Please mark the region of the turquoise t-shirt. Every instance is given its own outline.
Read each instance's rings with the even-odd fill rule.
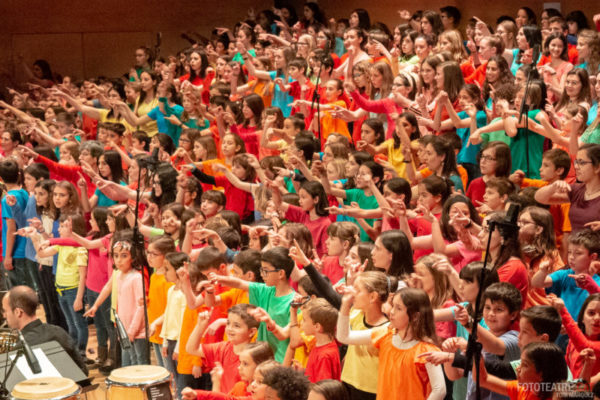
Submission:
[[[459,128],[455,130],[457,134],[461,139],[462,143],[462,147],[457,156],[457,163],[461,164],[464,163],[478,164],[477,160],[477,156],[480,150],[481,144],[477,145],[472,145],[467,146],[471,133],[469,128]],[[484,110],[476,112],[477,128],[487,125],[487,116]],[[468,118],[468,114],[464,111],[458,112],[458,117],[462,120]]]
[[[118,202],[107,197],[100,189],[96,188],[94,192],[94,195],[96,195],[98,199],[97,203],[97,207],[109,207],[118,204]],[[119,184],[122,186],[126,186],[127,185],[125,182],[121,181]]]
[[[574,320],[577,320],[580,311],[584,301],[590,295],[587,291],[578,287],[576,284],[576,280],[567,276],[574,273],[573,269],[563,269],[554,272],[549,275],[552,280],[552,286],[546,289],[546,293],[553,293],[564,300],[565,306]],[[600,286],[600,276],[594,274],[593,279]]]
[[[539,171],[542,161],[543,149],[545,137],[534,132],[523,128],[519,128],[516,136],[512,138],[511,149],[512,169],[511,173],[517,170],[522,170],[527,178],[534,179],[540,179]],[[535,119],[540,110],[531,110],[528,114],[529,118]]]
[[[366,196],[364,190],[357,188],[344,190],[346,194],[346,198],[344,201],[344,205],[349,205],[353,202],[358,203],[359,207],[367,210],[371,209],[375,209],[379,207],[378,203],[374,195],[370,196]],[[363,228],[359,226],[360,230],[360,240],[366,242],[373,242]],[[364,219],[370,226],[374,226],[374,222],[378,219]],[[347,220],[358,224],[355,218],[348,217]]]
[[[175,147],[179,147],[179,138],[181,131],[181,127],[173,124],[165,118],[171,115],[175,115],[179,119],[181,119],[181,116],[184,110],[182,106],[176,104],[173,106],[169,106],[165,103],[165,109],[166,115],[161,112],[158,106],[153,109],[147,114],[149,118],[156,121],[158,129],[158,132],[167,134],[173,140]]]
[[[273,286],[268,286],[263,283],[249,282],[249,303],[265,309],[276,324],[282,327],[288,326],[290,315],[290,304],[294,297],[295,292],[290,293],[289,295],[277,297],[275,296],[276,288]],[[282,363],[289,343],[289,339],[282,341],[278,340],[272,332],[268,331],[265,323],[261,321],[258,331],[257,341],[264,341],[268,342],[274,352],[274,357],[277,362]]]
[[[237,52],[232,59],[232,61],[234,61],[238,62],[242,65],[244,65],[244,61],[243,57],[241,53]],[[256,57],[256,51],[253,49],[251,49],[247,51],[250,54],[254,57]]]
[[[288,94],[288,92],[281,91],[279,85],[274,85],[272,101],[271,106],[280,108],[285,118],[289,117],[291,113],[291,108],[290,104],[294,101],[294,98]],[[280,74],[276,71],[269,71],[269,73],[271,80],[275,80],[277,78],[282,78],[285,84],[287,84],[292,82],[291,76],[286,79],[283,74]]]

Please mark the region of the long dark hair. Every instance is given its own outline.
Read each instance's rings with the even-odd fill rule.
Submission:
[[[401,230],[390,230],[382,233],[379,237],[383,246],[387,249],[386,250],[392,253],[392,259],[391,264],[386,274],[399,278],[410,275],[414,272],[414,266],[412,254],[412,249],[409,241],[406,235]]]
[[[123,179],[123,175],[122,160],[120,154],[114,150],[107,150],[100,156],[105,158],[104,159],[106,163],[109,167],[111,171],[111,180],[116,183],[120,183]]]
[[[502,85],[512,83],[514,79],[507,61],[502,55],[493,55],[488,61],[488,66],[490,62],[495,62],[498,68],[499,72],[499,76],[498,81],[494,82],[494,87],[497,88]],[[486,102],[490,96],[491,89],[491,85],[487,78],[484,81],[482,93],[483,93],[483,98]]]
[[[432,306],[429,298],[426,292],[421,289],[406,287],[396,292],[395,296],[400,296],[403,303],[406,308],[406,312],[408,315],[410,327],[413,334],[411,340],[428,341],[426,342],[437,343],[438,341],[433,314]]]
[[[178,174],[176,169],[169,163],[164,162],[159,164],[156,170],[156,175],[159,179],[162,192],[160,196],[156,196],[153,184],[151,195],[151,201],[157,204],[161,208],[166,205],[175,201],[176,200],[177,186],[177,178]]]
[[[498,259],[494,262],[493,267],[496,270],[507,262],[508,262],[511,257],[516,257],[521,259],[521,255],[520,244],[518,236],[518,226],[510,226],[507,224],[498,224],[497,229],[502,239],[499,255]],[[490,214],[488,222],[501,222],[505,220],[507,214],[503,211]]]
[[[525,25],[520,29],[523,29],[523,33],[529,45],[529,48],[534,49],[536,45],[541,47],[542,43],[542,37],[540,29],[535,25]],[[523,50],[519,49],[517,56],[517,63],[521,64],[522,63],[521,59],[523,55]],[[534,63],[537,63],[537,60],[533,60]]]
[[[315,211],[317,215],[322,216],[328,216],[329,214],[327,208],[329,205],[327,198],[327,195],[321,183],[316,181],[306,181],[301,185],[300,189],[304,189],[312,198],[318,197],[319,201],[315,205]]]
[[[208,59],[206,53],[202,50],[196,49],[192,49],[188,51],[187,50],[186,55],[189,59],[193,53],[197,53],[200,57],[201,61],[201,65],[200,70],[198,74],[190,66],[190,76],[188,80],[191,82],[197,77],[204,79],[206,76],[206,70],[209,65]]]
[[[45,207],[36,205],[36,211],[39,216],[44,214],[48,215],[53,219],[57,219],[57,211],[54,205],[53,196],[53,191],[57,181],[50,179],[45,179],[36,183],[35,187],[38,187],[44,190],[48,193],[48,206]]]
[[[109,234],[110,232],[106,222],[108,217],[109,213],[112,213],[105,207],[97,207],[92,211],[92,215],[98,227],[98,231],[93,232],[92,239],[96,239],[101,238]]]
[[[456,157],[454,150],[448,142],[443,138],[435,135],[430,143],[433,148],[438,155],[445,155],[445,158],[443,162],[443,167],[441,173],[442,177],[449,177],[453,175],[459,175],[457,170]]]
[[[463,195],[452,195],[444,204],[441,216],[441,226],[442,234],[444,238],[450,241],[454,241],[458,240],[458,238],[455,230],[450,224],[450,218],[449,214],[451,206],[457,203],[463,203],[467,205],[469,210],[469,217],[474,224],[481,225],[481,218],[479,214],[473,205],[469,198]]]
[[[541,381],[540,390],[535,394],[542,400],[551,399],[553,396],[552,384],[566,381],[568,374],[568,370],[564,353],[555,343],[541,342],[533,342],[526,345],[522,351],[522,355],[526,354],[529,359],[533,362],[537,373],[541,373]]]
[[[53,81],[54,83],[54,78],[49,64],[46,60],[42,59],[38,59],[32,64],[36,66],[37,66],[41,69],[42,73],[42,77],[41,79]]]

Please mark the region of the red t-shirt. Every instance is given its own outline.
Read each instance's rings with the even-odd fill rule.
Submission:
[[[322,273],[329,278],[332,284],[334,284],[344,277],[344,272],[342,267],[339,262],[339,256],[328,256],[322,259],[323,264]]]
[[[519,259],[511,259],[497,269],[500,282],[508,282],[515,286],[520,292],[523,299],[527,299],[529,280],[527,270],[525,264]]]
[[[486,183],[484,182],[483,177],[479,177],[473,180],[472,180],[467,189],[466,196],[470,198],[473,205],[477,207],[481,204],[478,203],[483,203],[483,199],[485,192],[486,187]]]
[[[312,349],[309,355],[305,372],[305,374],[313,384],[314,383],[327,379],[340,380],[341,374],[341,366],[339,352],[337,345],[335,341],[334,341],[322,346],[317,346]]]
[[[233,350],[233,344],[228,341],[222,342],[201,345],[204,354],[203,361],[203,367],[209,370],[212,370],[218,361],[222,365],[224,372],[221,379],[221,386],[220,390],[226,393],[230,391],[237,382],[241,380],[238,370],[240,363],[238,355],[235,354]]]
[[[215,176],[215,186],[219,187],[223,187],[226,195],[226,202],[225,209],[233,211],[237,213],[242,221],[251,215],[254,209],[254,204],[252,194],[238,188],[231,184],[227,178],[223,176]]]
[[[323,256],[327,252],[325,242],[328,236],[327,231],[328,227],[332,223],[330,218],[327,216],[320,217],[315,220],[311,220],[309,213],[305,211],[301,208],[290,204],[285,216],[286,219],[292,222],[297,222],[305,225],[312,234],[313,244],[319,256]]]

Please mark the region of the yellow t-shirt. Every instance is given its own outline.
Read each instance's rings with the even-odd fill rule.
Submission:
[[[382,143],[387,149],[388,162],[392,164],[399,177],[407,179],[406,164],[402,161],[404,161],[404,156],[402,150],[402,144],[398,148],[394,148],[394,138],[386,140]]]
[[[99,112],[100,116],[99,122],[105,123],[103,122],[118,123],[123,124],[127,130],[131,132],[135,131],[135,127],[134,127],[127,122],[124,118],[115,118],[114,114],[109,117],[108,115],[110,111],[111,110],[105,109],[98,109],[97,111]]]
[[[349,345],[347,351],[341,376],[341,380],[360,390],[371,393],[376,393],[378,381],[379,352],[373,345]],[[364,323],[364,313],[358,309],[353,309],[350,314],[350,326],[351,330],[365,330],[369,329]],[[386,326],[390,323],[387,323],[381,326]]]
[[[62,287],[78,287],[80,277],[79,270],[79,266],[87,266],[88,258],[88,250],[82,247],[62,246],[57,245],[58,255],[56,274],[56,285]]]
[[[173,286],[171,286],[168,291],[166,307],[164,313],[164,317],[160,336],[162,339],[173,340],[178,340],[181,329],[181,325],[186,306],[186,298],[182,291]]]
[[[297,316],[298,325],[303,344],[295,349],[294,358],[296,360],[301,364],[303,368],[306,368],[307,363],[310,352],[314,347],[316,343],[316,338],[311,335],[306,335],[300,327],[302,326],[303,318],[302,312],[300,309]]]
[[[152,101],[148,103],[144,102],[140,104],[139,101],[139,96],[136,102],[136,115],[139,117],[147,115],[151,110],[158,106],[158,97],[155,97]],[[152,137],[158,133],[158,127],[156,121],[153,120],[145,124],[139,126],[136,128],[147,133],[148,137]]]

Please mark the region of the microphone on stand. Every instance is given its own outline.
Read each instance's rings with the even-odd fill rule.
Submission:
[[[37,374],[41,373],[41,368],[37,358],[33,352],[31,348],[25,339],[21,331],[19,331],[18,334],[19,341],[20,341],[22,346],[24,355],[26,359],[28,365],[33,373]]]
[[[114,316],[118,334],[122,349],[126,350],[127,349],[131,348],[131,342],[122,322],[118,316],[119,315],[115,312],[114,311]]]

